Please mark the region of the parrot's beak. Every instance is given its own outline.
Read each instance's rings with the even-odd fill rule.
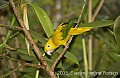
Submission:
[[[52,52],[55,50],[49,50],[45,52],[49,55],[52,55]]]

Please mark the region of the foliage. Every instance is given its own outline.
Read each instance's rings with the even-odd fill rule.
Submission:
[[[86,9],[85,7],[84,12],[82,15],[82,19],[78,27],[89,27],[93,29],[89,32],[85,33],[81,35],[75,36],[74,37],[68,48],[68,49],[64,55],[60,60],[55,68],[55,74],[57,74],[57,77],[64,78],[84,78],[84,73],[83,75],[85,65],[84,64],[83,48],[87,48],[86,49],[88,53],[88,49],[87,45],[89,40],[89,35],[90,33],[93,37],[93,41],[94,40],[92,44],[93,46],[92,60],[93,60],[92,64],[93,70],[89,72],[88,77],[91,78],[115,78],[118,76],[120,68],[119,64],[120,62],[120,49],[119,51],[120,43],[120,30],[119,32],[120,24],[120,16],[118,16],[118,13],[113,15],[111,15],[114,8],[112,7],[108,9],[109,4],[112,0],[108,1],[105,1],[105,5],[102,6],[104,6],[96,17],[96,20],[92,22],[87,22],[87,16],[89,16],[88,11],[88,6],[86,3]],[[27,52],[27,50],[24,38],[25,38],[25,35],[23,31],[15,28],[19,26],[19,23],[17,19],[16,20],[12,10],[8,4],[9,2],[5,1],[1,1],[0,5],[1,13],[5,10],[10,14],[6,16],[2,14],[0,14],[0,20],[5,22],[6,23],[0,22],[1,25],[0,30],[0,62],[0,78],[13,78],[17,77],[22,78],[36,78],[37,74],[36,72],[39,71],[39,78],[45,78],[43,77],[49,78],[49,75],[42,69],[36,68],[39,66],[34,66],[39,64],[39,61],[34,51],[32,45],[30,51],[30,56]],[[54,28],[60,24],[60,23],[68,21],[74,17],[78,17],[80,13],[80,11],[83,5],[84,4],[82,0],[68,0],[64,1],[60,0],[37,0],[33,2],[27,2],[27,0],[21,0],[21,2],[20,6],[18,6],[19,2],[15,0],[16,6],[20,8],[20,14],[22,18],[23,12],[22,14],[24,4],[27,3],[28,13],[28,19],[30,27],[30,31],[29,29],[30,34],[39,48],[43,55],[44,55],[44,46],[47,41],[47,40],[54,32]],[[50,67],[52,66],[52,65],[61,53],[65,47],[61,46],[59,48],[54,51],[52,56],[45,55],[44,57]],[[101,0],[94,0],[92,7],[94,13],[96,11],[95,10],[100,1]],[[118,73],[115,75],[111,74],[105,75],[106,73],[104,72],[110,72],[114,72]],[[7,25],[10,24],[13,29],[9,28],[2,27],[3,25]],[[83,37],[86,41],[85,46],[82,45],[82,41]],[[96,72],[100,72],[103,74],[96,74]],[[2,36],[1,32],[7,33],[3,35]],[[112,1],[114,2],[114,3],[118,1],[116,0]],[[116,16],[116,14],[118,18],[115,20]],[[103,14],[105,10],[106,14]],[[90,73],[94,71],[94,74]],[[120,6],[120,4],[117,6],[116,7]],[[1,29],[5,28],[5,30]],[[39,4],[37,3],[40,2]]]

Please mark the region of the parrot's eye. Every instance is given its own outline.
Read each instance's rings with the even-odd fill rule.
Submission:
[[[49,48],[50,48],[50,45],[46,46]]]

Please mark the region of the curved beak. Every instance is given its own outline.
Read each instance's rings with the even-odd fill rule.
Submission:
[[[49,55],[52,55],[52,52],[55,50],[49,50],[45,52]]]

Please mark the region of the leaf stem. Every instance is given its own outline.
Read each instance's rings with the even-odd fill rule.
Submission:
[[[88,78],[88,67],[87,58],[86,47],[85,43],[85,39],[83,37],[82,41],[83,47],[83,52],[84,60],[84,64],[85,74],[85,78]]]

